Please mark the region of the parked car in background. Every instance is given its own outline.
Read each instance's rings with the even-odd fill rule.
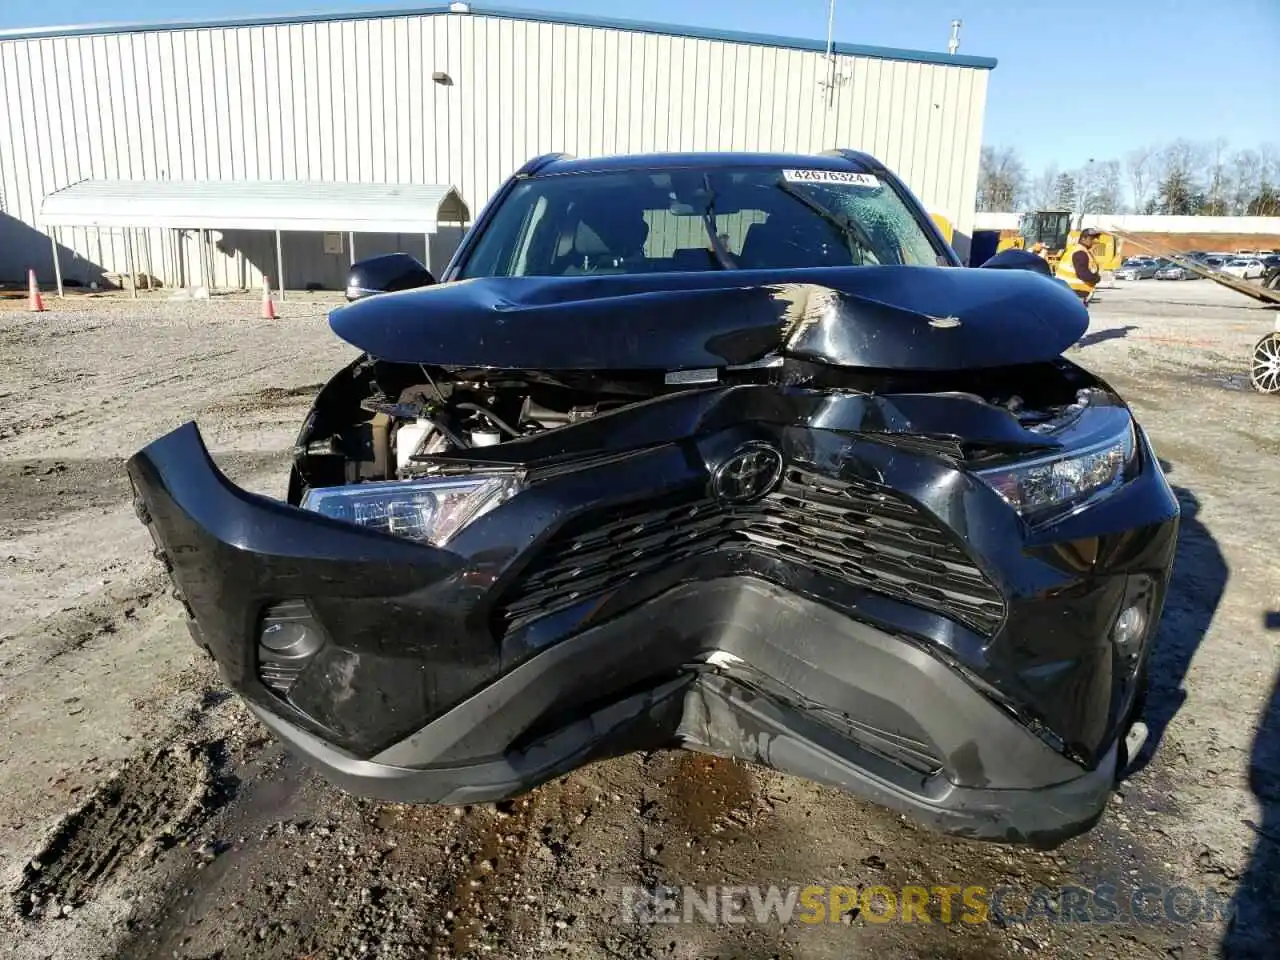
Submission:
[[[1051,845],[1092,827],[1145,736],[1142,688],[1176,549],[1179,506],[1145,433],[1114,389],[1063,354],[1088,330],[1088,310],[1031,252],[1007,249],[980,268],[963,268],[925,210],[893,173],[867,154],[839,151],[817,156],[734,153],[535,159],[499,188],[438,279],[421,269],[422,288],[380,293],[375,269],[353,265],[363,297],[330,315],[331,330],[360,352],[320,390],[295,443],[286,503],[239,489],[215,466],[194,423],[176,428],[129,461],[138,511],[193,623],[192,636],[273,733],[345,789],[402,802],[469,804],[508,799],[597,759],[672,746],[741,758],[846,789],[966,838]]]
[[[1154,278],[1159,268],[1155,260],[1148,258],[1128,258],[1115,272],[1114,277],[1118,280],[1136,280]]]
[[[1155,278],[1161,280],[1191,280],[1200,278],[1200,274],[1193,270],[1175,263],[1169,263],[1168,265],[1160,268],[1155,274]]]
[[[1250,279],[1261,278],[1265,271],[1262,261],[1256,258],[1234,258],[1221,268],[1224,272],[1243,279]]]

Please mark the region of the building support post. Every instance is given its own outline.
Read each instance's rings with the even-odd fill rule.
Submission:
[[[130,298],[136,300],[138,296],[137,288],[133,230],[125,227],[124,234],[126,253],[126,264],[129,276]]]
[[[203,254],[205,261],[208,281],[206,285],[208,289],[210,300],[212,300],[215,283],[215,263],[213,247],[210,241],[210,231],[206,230],[203,250]]]
[[[144,250],[146,265],[147,290],[151,293],[154,289],[153,265],[152,254],[151,232],[149,228],[144,231],[143,235],[145,239]]]
[[[57,227],[50,227],[50,233],[53,258],[53,262],[57,287],[57,295],[60,300],[64,297],[63,281],[58,246],[57,231]]]
[[[348,240],[350,264],[354,265],[355,261],[354,238],[354,232],[350,232],[348,235]]]
[[[203,228],[197,229],[198,255],[200,266],[200,282],[206,289],[211,297],[212,291],[208,274],[209,266],[206,258],[207,242],[206,232]]]
[[[284,268],[282,249],[281,231],[276,230],[275,235],[277,266],[277,285],[281,301],[285,301],[285,291]]]

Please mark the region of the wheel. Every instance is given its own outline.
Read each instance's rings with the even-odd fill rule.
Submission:
[[[1280,332],[1274,332],[1261,338],[1255,346],[1251,374],[1251,382],[1256,391],[1266,394],[1280,393]]]

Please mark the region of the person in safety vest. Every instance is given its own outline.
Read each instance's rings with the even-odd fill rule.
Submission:
[[[1090,248],[1093,242],[1100,232],[1094,228],[1085,228],[1080,233],[1078,242],[1069,246],[1057,264],[1056,277],[1067,283],[1083,302],[1087,302],[1101,278],[1099,266]]]

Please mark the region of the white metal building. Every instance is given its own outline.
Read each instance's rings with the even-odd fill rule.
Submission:
[[[0,32],[0,279],[19,279],[33,266],[45,281],[54,275],[49,232],[57,222],[61,271],[80,282],[126,272],[129,261],[171,285],[191,283],[203,266],[218,287],[254,286],[274,268],[275,239],[267,232],[239,227],[209,231],[143,219],[144,231],[67,226],[77,215],[42,217],[46,198],[82,181],[131,181],[135,197],[163,200],[177,186],[147,188],[156,181],[209,182],[213,197],[222,181],[453,186],[468,210],[477,211],[502,180],[533,155],[562,149],[578,156],[672,150],[766,150],[812,152],[838,146],[868,150],[896,170],[929,207],[954,222],[962,256],[971,232],[988,73],[996,61],[977,57],[837,44],[830,59],[822,42],[454,4],[416,10],[231,21]],[[341,287],[354,240],[358,256],[402,248],[440,264],[448,249],[423,250],[432,229],[373,232],[342,221],[323,231],[284,227],[282,250],[288,286]],[[119,190],[87,184],[77,191]]]

